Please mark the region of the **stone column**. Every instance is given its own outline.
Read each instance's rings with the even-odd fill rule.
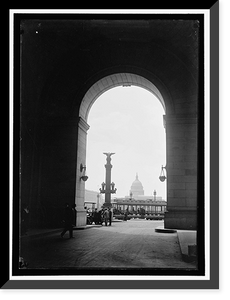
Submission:
[[[111,184],[111,171],[112,167],[111,160],[111,156],[115,154],[116,153],[102,153],[106,155],[106,159],[107,163],[105,165],[106,170],[105,183],[103,181],[102,186],[102,188],[100,188],[100,193],[106,194],[105,195],[105,203],[102,205],[105,207],[111,207],[111,195],[112,193],[116,193],[115,184],[113,181]]]
[[[105,195],[105,201],[104,205],[110,207],[111,205],[111,171],[112,167],[111,160],[111,155],[115,154],[113,153],[104,153],[107,157],[107,163],[105,165],[106,172],[105,181],[106,186]]]
[[[86,163],[86,150],[87,132],[88,128],[89,130],[89,125],[80,117],[79,116],[78,133],[78,147],[77,156],[76,185],[76,192],[75,201],[77,213],[77,217],[76,224],[77,227],[86,225],[86,210],[84,209],[85,191],[85,182],[81,179],[82,173],[80,169],[80,164],[85,165]]]
[[[166,119],[167,159],[166,173],[167,179],[167,210],[165,214],[165,228],[188,229],[196,229],[197,225],[197,118],[193,116],[179,116],[167,117]]]

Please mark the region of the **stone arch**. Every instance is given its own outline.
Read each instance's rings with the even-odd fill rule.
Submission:
[[[77,226],[85,225],[86,221],[86,216],[84,206],[84,201],[85,183],[82,179],[82,174],[81,165],[86,165],[86,155],[87,133],[89,126],[87,123],[89,112],[93,104],[99,96],[108,90],[115,87],[123,85],[124,86],[130,86],[132,85],[144,88],[152,93],[157,97],[166,112],[166,104],[164,99],[161,93],[157,87],[150,81],[144,77],[133,73],[113,73],[113,74],[103,77],[95,82],[88,90],[85,94],[82,100],[79,111],[78,136],[77,160],[76,185],[75,201],[77,208]]]
[[[158,98],[164,109],[166,112],[166,107],[165,102],[161,93],[157,87],[150,81],[142,76],[136,74],[130,73],[115,73],[102,78],[93,84],[89,89],[84,96],[80,106],[79,115],[82,118],[87,122],[89,111],[93,104],[99,96],[108,90],[114,87],[123,85],[124,86],[130,86],[132,85],[144,88],[152,93]]]

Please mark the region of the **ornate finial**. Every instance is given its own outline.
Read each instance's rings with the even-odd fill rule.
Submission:
[[[110,157],[116,153],[112,153],[108,152],[110,153],[102,153],[104,154],[108,157]]]
[[[111,156],[115,154],[116,153],[112,153],[108,152],[110,153],[102,153],[104,154],[107,156],[106,160],[107,158],[107,163],[110,164],[111,160]]]
[[[136,173],[136,180],[138,180],[138,173]]]

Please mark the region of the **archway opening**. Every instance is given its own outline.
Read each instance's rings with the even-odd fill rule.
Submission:
[[[166,184],[159,181],[159,176],[161,165],[166,165],[166,141],[163,115],[164,116],[166,109],[164,100],[160,92],[155,85],[146,79],[138,75],[124,73],[120,73],[103,78],[94,84],[87,92],[84,97],[80,108],[79,117],[78,156],[78,164],[87,165],[87,175],[89,178],[86,183],[81,180],[82,172],[77,165],[77,175],[76,202],[78,209],[78,213],[85,211],[85,202],[96,202],[94,207],[100,206],[99,195],[100,184],[105,180],[105,157],[102,153],[109,151],[117,153],[113,157],[113,170],[112,179],[115,183],[117,188],[117,193],[114,198],[130,197],[130,187],[138,172],[145,189],[145,198],[141,201],[143,205],[139,205],[139,210],[142,206],[147,210],[149,210],[145,202],[154,198],[156,201],[156,195],[153,194],[156,190],[158,199],[166,200]],[[86,199],[85,192],[86,189],[95,192],[90,195],[90,200]],[[78,216],[78,226],[80,221],[84,219]]]
[[[86,189],[99,192],[99,186],[105,179],[105,157],[102,152],[116,152],[112,159],[112,181],[116,182],[117,192],[111,197],[120,198],[129,196],[131,184],[135,179],[137,172],[140,181],[142,182],[144,189],[144,195],[153,197],[154,190],[164,199],[166,199],[165,183],[159,182],[159,176],[161,165],[166,165],[166,148],[165,129],[163,125],[163,120],[164,110],[161,104],[153,94],[142,88],[133,86],[129,87],[116,87],[107,91],[97,98],[90,110],[88,118],[88,123],[90,127],[87,136],[87,141],[86,162],[88,179],[85,186]]]

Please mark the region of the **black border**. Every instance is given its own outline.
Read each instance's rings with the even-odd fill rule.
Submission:
[[[158,289],[154,283],[152,283],[150,284],[152,285],[146,284],[150,282],[146,281],[147,282],[142,281],[137,284],[136,280],[135,283],[131,281],[127,280],[129,281],[125,281],[126,285],[125,284],[125,288],[129,288],[132,287],[132,289],[134,289],[138,287],[140,287],[140,283],[142,283],[144,289],[148,288],[153,289],[157,288]],[[102,287],[106,289],[108,288],[117,287],[118,287],[120,283],[122,288],[122,285],[120,281],[116,281],[114,282],[110,281],[106,281],[106,286],[104,283],[104,286],[100,284],[99,284],[97,288]],[[78,288],[83,289],[87,287],[87,289],[93,288],[93,286],[95,282],[93,281],[88,281],[88,280],[82,284],[83,283],[81,280],[81,287],[78,287]],[[54,284],[53,280],[52,283],[49,279],[49,281],[44,281],[42,280],[37,282],[43,284],[46,282],[51,286],[49,288],[53,286],[54,287],[53,282]],[[198,283],[195,281],[186,281],[186,285],[184,281],[183,283],[183,288],[184,288],[188,287],[188,283]],[[166,282],[170,287],[170,283],[175,283],[175,281],[165,281],[165,280],[161,282],[162,283],[164,284],[164,289],[166,285]],[[216,76],[215,76],[214,85],[211,84],[211,89],[215,88],[216,84]],[[217,52],[219,51],[215,50],[214,57],[216,59],[219,57]],[[54,288],[63,287],[62,283],[61,285],[59,280],[56,284],[59,285]],[[213,13],[213,17],[217,18],[218,20],[218,13],[219,12],[214,12],[216,13]],[[157,281],[158,285],[157,285],[160,289],[160,286],[163,287],[159,281]],[[199,214],[203,215],[204,211],[200,210],[199,209]],[[214,117],[212,114],[212,122],[211,122],[213,125],[213,116],[216,121],[216,117],[214,114]],[[16,159],[17,161],[17,150],[15,155],[15,151],[14,153],[14,159],[15,157],[16,154]],[[218,35],[218,32],[215,32],[216,39]],[[31,289],[35,282],[34,281],[32,285],[30,284],[30,287]],[[206,285],[207,287],[207,282],[203,282],[205,287]],[[216,99],[214,99],[215,105],[215,109],[216,107]],[[17,86],[14,86],[16,92],[17,90]],[[217,9],[218,10],[218,5],[214,5]],[[215,288],[216,285],[212,285],[212,288]],[[202,107],[199,107],[200,111],[202,111]],[[92,15],[89,15],[89,18],[92,18]],[[19,214],[17,214],[16,215],[14,211],[14,213],[14,217]],[[75,287],[77,288],[77,285],[75,281]],[[46,13],[45,17],[47,18],[48,15]],[[215,24],[215,29],[216,31],[216,25],[218,25],[219,24]],[[34,15],[33,13],[33,17],[35,17],[38,15]],[[133,15],[132,14],[131,19],[135,16]],[[15,73],[16,75],[17,73],[17,67]],[[219,73],[215,71],[215,75]],[[15,283],[18,281],[10,281]],[[97,17],[101,18],[102,17],[98,15]],[[105,20],[105,15],[102,15]],[[158,18],[162,15],[157,15]],[[212,33],[214,28],[211,28]],[[124,17],[124,15],[122,15],[122,20]],[[176,15],[170,15],[170,17],[174,16]],[[193,16],[191,15],[189,15],[189,18]],[[143,19],[143,16],[141,16],[141,19]],[[71,286],[67,284],[67,286],[68,286],[70,287]],[[63,14],[61,16],[63,19]],[[216,110],[213,112],[216,113]],[[17,123],[17,120],[14,122]],[[151,17],[152,19],[152,15],[150,15]],[[16,55],[16,59],[17,61],[17,57]],[[202,137],[202,133],[200,136]],[[217,174],[217,172],[214,173]],[[214,215],[210,216],[213,217],[213,216]],[[15,221],[14,225],[16,223]],[[216,229],[218,227],[217,225]],[[144,15],[147,16],[149,15]],[[218,90],[218,85],[217,88]],[[14,137],[15,139],[15,134]],[[15,231],[15,226],[14,229]],[[158,275],[160,274],[155,274]],[[166,275],[168,274],[163,274]],[[31,284],[31,281],[29,281],[30,282]],[[213,104],[212,102],[211,104]],[[215,217],[214,219],[216,219]],[[25,280],[24,282],[26,282]],[[103,283],[102,281],[101,283]],[[96,287],[95,285],[94,287]],[[84,16],[85,18],[85,15]],[[217,23],[217,20],[216,21]],[[217,27],[218,29],[218,26]],[[216,46],[215,47],[216,49]],[[211,94],[212,96],[212,93]],[[213,100],[212,101],[213,103]],[[16,184],[17,186],[17,183]],[[15,194],[15,191],[14,192]],[[66,273],[65,274],[66,276]],[[131,285],[130,284],[131,282]],[[134,285],[135,284],[135,287]],[[172,288],[172,285],[171,286]],[[178,288],[178,285],[177,286]],[[124,286],[123,287],[124,289]]]
[[[203,14],[144,14],[116,14],[108,15],[98,14],[94,15],[88,14],[15,14],[14,30],[15,54],[14,60],[15,70],[14,78],[15,76],[14,97],[16,104],[20,104],[20,61],[18,45],[20,44],[19,37],[20,39],[20,27],[21,21],[26,19],[31,20],[41,20],[43,19],[51,21],[60,20],[90,20],[94,19],[101,20],[147,20],[151,19],[166,20],[199,20],[199,24],[200,28],[199,33],[199,86],[202,87],[199,91],[199,122],[198,137],[199,141],[198,156],[199,157],[198,166],[199,173],[198,180],[198,227],[197,234],[198,258],[198,269],[196,270],[157,268],[146,269],[114,269],[100,268],[80,269],[78,270],[70,268],[42,269],[18,269],[19,246],[18,225],[18,209],[13,210],[14,229],[13,265],[13,276],[32,276],[71,275],[75,276],[84,275],[135,276],[133,275],[146,276],[200,276],[205,275],[204,254],[204,170],[203,166],[204,156],[204,85],[204,19]],[[19,206],[17,195],[14,195],[14,208]],[[15,159],[18,160],[17,153],[15,150]],[[16,193],[20,188],[20,181],[18,189],[15,189]],[[21,123],[17,123],[19,129]],[[19,179],[16,177],[15,182]]]

